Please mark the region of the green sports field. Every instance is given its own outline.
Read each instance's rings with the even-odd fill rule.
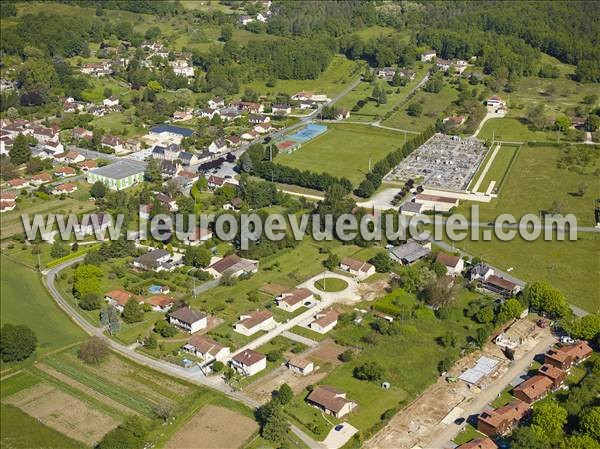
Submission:
[[[390,152],[402,146],[404,137],[404,133],[370,127],[365,125],[345,124],[330,125],[327,132],[304,144],[292,154],[279,155],[276,159],[278,163],[303,170],[308,170],[319,173],[323,172],[340,177],[347,177],[354,185],[358,185],[364,178],[369,169],[369,158],[373,165],[384,157]]]

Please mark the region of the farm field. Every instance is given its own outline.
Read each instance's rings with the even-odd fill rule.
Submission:
[[[243,85],[241,91],[248,87],[260,94],[264,95],[273,96],[280,92],[282,92],[292,95],[300,91],[311,91],[315,93],[322,93],[326,94],[331,98],[341,92],[352,80],[357,79],[362,71],[362,65],[355,61],[351,61],[342,56],[335,56],[329,66],[317,80],[278,80],[274,87],[267,86],[264,81],[257,81]]]
[[[38,356],[74,343],[83,339],[84,334],[58,307],[50,297],[43,286],[37,272],[22,265],[2,255],[1,260],[2,269],[0,270],[2,295],[0,321],[1,323],[26,324],[34,331],[38,340],[37,352]]]
[[[355,185],[360,183],[369,169],[369,157],[373,164],[384,158],[387,154],[401,146],[403,141],[403,134],[393,131],[352,124],[341,124],[339,125],[330,125],[327,132],[305,144],[301,148],[290,154],[281,154],[276,158],[276,162],[302,170],[309,170],[315,172],[323,172],[340,177],[346,177]]]
[[[224,448],[235,449],[242,447],[258,430],[258,424],[250,418],[233,411],[213,405],[207,405],[192,417],[173,437],[166,445],[165,449],[175,449],[196,447],[198,442],[202,441],[202,447],[208,449],[220,449]]]
[[[518,142],[557,142],[557,132],[535,131],[530,129],[523,119],[512,116],[509,112],[509,116],[501,118],[494,118],[490,119],[485,123],[477,136],[480,139],[485,141],[494,138],[495,141]]]
[[[449,115],[453,112],[454,108],[452,104],[458,97],[458,91],[446,83],[439,93],[430,93],[420,90],[402,107],[389,118],[383,122],[383,125],[406,130],[420,132],[435,123],[436,119],[443,115]],[[413,117],[407,114],[406,109],[409,103],[422,103],[423,109],[423,113],[418,117]]]

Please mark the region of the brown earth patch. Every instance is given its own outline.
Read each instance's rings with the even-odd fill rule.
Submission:
[[[326,339],[319,343],[309,354],[309,358],[314,359],[321,362],[337,364],[341,363],[338,359],[339,354],[340,354],[346,350],[346,348],[337,344],[331,339]]]
[[[277,296],[283,292],[289,289],[290,288],[286,286],[281,284],[275,283],[268,283],[263,285],[260,289],[261,292],[266,294],[268,295]]]
[[[113,418],[93,408],[84,402],[66,393],[47,383],[44,382],[11,395],[5,402],[16,407],[44,424],[73,439],[92,445],[100,441],[104,435],[117,426],[119,422]]]
[[[251,419],[236,412],[217,406],[207,405],[194,415],[188,423],[174,435],[165,447],[169,449],[236,449],[242,447],[258,429],[258,424]]]
[[[83,393],[98,400],[112,408],[126,414],[134,414],[139,415],[138,412],[120,403],[109,397],[102,394],[97,391],[58,371],[49,366],[39,362],[36,366],[37,368],[63,383],[83,392]]]

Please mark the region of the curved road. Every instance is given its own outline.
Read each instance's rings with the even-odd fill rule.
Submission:
[[[176,365],[149,357],[135,351],[134,347],[126,346],[116,342],[104,334],[104,329],[95,327],[79,314],[77,310],[63,297],[56,287],[55,282],[57,276],[62,270],[82,261],[85,256],[81,256],[42,272],[42,281],[54,300],[76,324],[91,336],[95,336],[104,340],[110,348],[131,360],[142,365],[198,385],[216,390],[234,400],[242,403],[253,409],[259,407],[260,403],[240,392],[233,389],[220,378],[203,376],[197,369],[193,371]],[[293,424],[290,424],[290,430],[308,446],[312,449],[322,449],[326,446],[313,439]]]

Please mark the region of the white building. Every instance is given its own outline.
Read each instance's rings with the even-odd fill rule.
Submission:
[[[206,365],[214,361],[222,361],[228,358],[230,354],[230,348],[222,345],[214,340],[204,335],[194,335],[189,339],[187,344],[183,346],[183,350],[190,353],[203,360]]]
[[[193,310],[188,307],[184,307],[168,314],[170,324],[172,324],[190,333],[195,333],[207,327],[207,314]]]
[[[302,358],[299,357],[291,359],[287,362],[287,367],[293,372],[304,376],[310,374],[314,369],[314,364],[312,361]]]
[[[434,60],[437,56],[436,51],[432,50],[431,51],[427,51],[421,54],[421,61],[424,62],[429,62]]]
[[[276,298],[277,306],[282,309],[288,312],[293,312],[303,306],[307,302],[312,302],[314,299],[314,295],[309,289],[305,288],[295,288],[282,293]]]
[[[446,268],[449,275],[453,276],[457,276],[461,274],[464,269],[464,260],[457,256],[451,255],[441,252],[436,256],[436,261],[442,263]]]
[[[322,334],[326,333],[333,329],[337,324],[340,313],[336,309],[330,309],[320,312],[314,315],[314,320],[308,326],[310,329]]]
[[[231,365],[239,374],[246,376],[251,376],[261,371],[266,368],[266,356],[260,353],[250,349],[246,349],[232,358]]]
[[[340,265],[340,269],[348,272],[359,279],[364,279],[374,274],[375,274],[375,267],[371,264],[358,260],[346,257],[341,261]]]
[[[250,336],[260,331],[267,331],[273,329],[277,324],[274,319],[272,313],[263,309],[262,311],[256,311],[250,312],[240,315],[240,319],[234,326],[234,330],[239,333],[246,336]]]

